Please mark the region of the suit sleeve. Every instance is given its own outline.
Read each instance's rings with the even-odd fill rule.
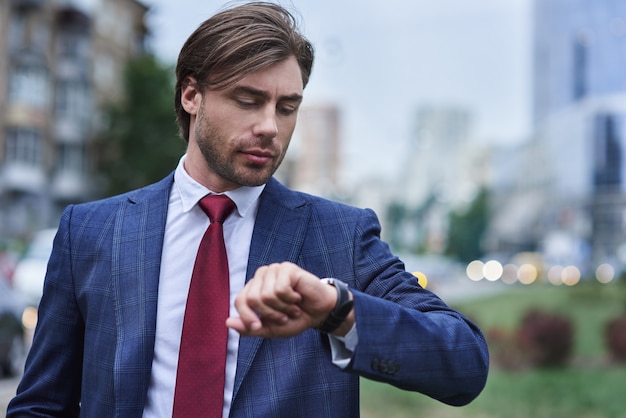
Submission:
[[[380,239],[380,225],[374,213],[366,209],[358,222],[355,236],[354,273],[356,278],[354,285],[355,314],[359,341],[349,369],[367,378],[388,383],[403,389],[417,391],[451,405],[464,405],[474,399],[485,386],[488,370],[489,358],[487,345],[483,335],[478,327],[458,312],[451,309],[436,295],[420,286],[414,276],[405,270],[402,262],[392,255],[387,244]]]
[[[84,324],[74,296],[71,263],[71,257],[69,221],[72,208],[68,207],[62,217],[54,243],[46,275],[43,295],[39,307],[39,319],[27,360],[24,374],[18,387],[16,396],[11,400],[7,410],[7,417],[37,416],[42,417],[78,417],[79,411],[82,363],[82,350],[84,334]]]

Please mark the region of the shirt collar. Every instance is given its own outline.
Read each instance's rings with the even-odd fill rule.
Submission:
[[[174,174],[174,189],[178,194],[182,203],[182,208],[183,212],[188,212],[206,195],[213,192],[193,179],[184,169],[185,154],[180,159]],[[253,206],[264,189],[265,185],[253,187],[243,186],[233,190],[223,193],[236,203],[237,212],[240,217],[244,217]]]

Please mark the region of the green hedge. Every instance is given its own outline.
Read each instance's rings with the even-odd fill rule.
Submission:
[[[571,361],[564,368],[544,370],[528,368],[516,371],[506,371],[495,366],[491,368],[486,388],[480,396],[468,406],[459,408],[447,406],[419,394],[402,391],[387,385],[362,379],[361,405],[363,418],[397,418],[421,416],[432,418],[501,418],[545,418],[565,417],[582,418],[616,418],[624,416],[624,389],[626,385],[626,366],[611,364],[604,339],[604,329],[609,320],[626,313],[626,286],[614,284],[610,285],[585,283],[572,287],[557,287],[541,284],[525,287],[515,287],[506,293],[460,304],[454,306],[473,319],[486,332],[495,328],[514,333],[526,312],[532,309],[538,309],[572,318],[575,328],[575,344]]]

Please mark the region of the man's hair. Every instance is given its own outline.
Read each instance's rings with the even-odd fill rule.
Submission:
[[[187,40],[180,52],[176,68],[175,107],[180,134],[185,141],[189,141],[190,116],[183,108],[181,102],[181,94],[188,77],[194,77],[200,88],[224,89],[252,73],[294,56],[301,70],[303,87],[307,85],[312,68],[314,56],[313,46],[299,31],[294,15],[279,5],[267,2],[253,2],[221,11],[202,23]]]

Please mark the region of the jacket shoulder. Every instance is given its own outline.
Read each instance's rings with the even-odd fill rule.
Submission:
[[[87,209],[95,207],[116,206],[121,202],[129,201],[133,203],[148,199],[152,199],[156,195],[164,193],[168,193],[173,183],[173,172],[170,175],[156,183],[151,184],[144,187],[116,195],[107,197],[100,199],[73,205],[74,209]]]
[[[309,206],[315,211],[323,211],[350,213],[357,215],[362,212],[372,210],[360,208],[344,203],[317,196],[303,192],[290,189],[285,186],[275,179],[270,179],[261,198],[265,200],[271,200],[272,203],[290,208],[296,208],[304,206]]]
[[[72,223],[78,222],[83,223],[87,221],[97,224],[111,219],[113,213],[119,210],[120,206],[127,203],[132,205],[142,203],[166,207],[169,200],[169,192],[173,183],[173,173],[162,180],[138,189],[121,194],[87,202],[69,205],[64,210],[61,220],[61,225],[66,221]]]

